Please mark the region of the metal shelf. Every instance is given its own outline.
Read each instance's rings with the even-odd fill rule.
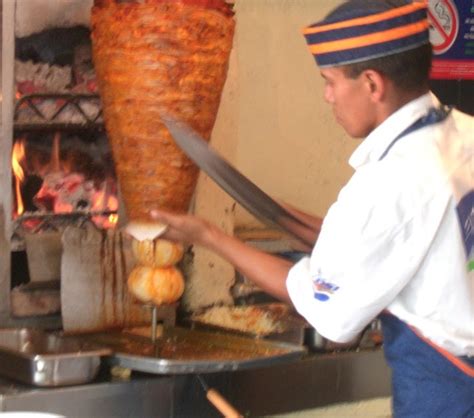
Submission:
[[[12,252],[25,251],[24,230],[23,223],[32,220],[38,221],[38,224],[33,228],[31,228],[30,232],[34,232],[46,229],[58,230],[72,224],[80,225],[91,220],[94,217],[103,217],[113,215],[117,215],[119,211],[107,210],[102,211],[94,211],[90,212],[86,211],[76,211],[68,213],[56,213],[28,212],[23,214],[13,220],[13,230],[14,232],[10,243]]]
[[[96,131],[104,129],[103,116],[99,94],[46,93],[48,94],[37,93],[35,94],[25,95],[18,99],[15,105],[14,116],[14,130],[17,132],[40,131],[50,131],[54,130],[67,131]],[[52,105],[52,101],[56,103],[56,106]]]
[[[69,132],[86,131],[97,132],[104,131],[105,127],[103,123],[87,124],[64,124],[56,123],[42,124],[30,123],[26,124],[15,124],[14,127],[15,132],[19,133],[34,132],[47,132],[56,131]]]

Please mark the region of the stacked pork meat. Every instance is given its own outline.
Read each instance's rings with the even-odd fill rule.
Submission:
[[[92,33],[94,61],[104,112],[105,121],[129,224],[128,230],[139,240],[153,240],[161,229],[148,217],[151,208],[160,208],[180,212],[187,212],[197,179],[198,169],[180,150],[161,121],[161,115],[169,115],[188,124],[208,140],[213,127],[226,77],[235,24],[232,11],[223,0],[96,0],[92,13]],[[177,286],[174,294],[157,297],[152,285],[160,282],[158,276],[179,277],[166,269],[175,269],[174,265],[163,261],[162,255],[150,258],[137,255],[138,265],[132,276],[140,289],[146,288],[148,292],[134,292],[143,301],[170,302],[179,298],[183,286]],[[132,290],[137,287],[129,282]]]

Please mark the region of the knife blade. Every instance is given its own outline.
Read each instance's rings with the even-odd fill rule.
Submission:
[[[240,172],[210,147],[206,141],[191,127],[169,115],[161,115],[162,121],[169,131],[177,144],[188,157],[226,192],[240,204],[256,217],[267,224],[274,226],[291,235],[312,248],[314,241],[307,236],[314,236],[314,228],[295,216],[284,208]]]

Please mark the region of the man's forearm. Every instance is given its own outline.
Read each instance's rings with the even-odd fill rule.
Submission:
[[[322,225],[323,219],[320,217],[315,216],[302,211],[286,203],[282,204],[287,211],[294,215],[298,219],[310,226],[314,229],[314,240],[315,242],[318,235]]]
[[[263,290],[282,300],[288,301],[289,297],[286,287],[286,279],[292,263],[287,260],[268,254],[246,244],[236,238],[225,233],[217,227],[202,219],[191,215],[182,215],[153,209],[150,216],[157,221],[167,225],[163,238],[175,241],[191,243],[202,246],[214,252],[226,260]]]

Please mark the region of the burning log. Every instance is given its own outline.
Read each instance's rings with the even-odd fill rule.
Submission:
[[[49,65],[45,63],[34,63],[30,60],[25,62],[16,59],[15,64],[15,80],[18,94],[22,95],[43,92],[64,92],[68,91],[72,77],[72,70],[70,66],[65,66]]]

